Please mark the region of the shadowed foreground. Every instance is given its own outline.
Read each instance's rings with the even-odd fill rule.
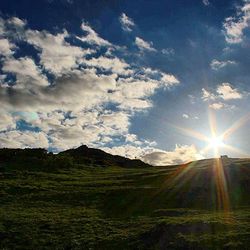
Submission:
[[[150,167],[146,166],[130,168],[128,163],[125,168],[112,165],[104,165],[103,161],[93,161],[93,156],[86,161],[75,161],[75,157],[68,159],[59,157],[46,165],[29,156],[28,160],[24,157],[21,161],[1,161],[0,190],[0,249],[250,249],[250,161],[246,159],[210,160],[204,160],[180,166],[158,167]]]

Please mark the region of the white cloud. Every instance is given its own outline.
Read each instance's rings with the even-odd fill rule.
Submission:
[[[13,17],[7,20],[8,25],[9,24],[17,27],[24,27],[26,25],[26,21],[21,19],[17,17]]]
[[[240,93],[237,89],[232,87],[229,83],[223,83],[217,88],[217,92],[219,95],[219,97],[225,100],[235,99],[239,99],[243,98],[243,94]]]
[[[111,71],[114,73],[120,74],[123,75],[127,75],[133,73],[131,69],[129,69],[130,67],[130,65],[123,60],[116,57],[109,57],[101,56],[97,58],[92,58],[88,60],[85,59],[81,61],[84,64],[98,68],[100,68],[106,70]]]
[[[207,90],[203,88],[202,91],[202,99],[205,101],[212,101],[218,99],[227,100],[238,99],[242,99],[244,96],[244,94],[238,91],[240,90],[237,89],[232,87],[230,83],[222,83],[222,84],[217,86],[216,93],[217,94],[212,93]]]
[[[236,17],[232,17],[232,16],[225,19],[225,21],[223,25],[224,28],[226,41],[229,43],[238,43],[242,42],[244,33],[244,31],[248,26],[249,28],[250,14],[250,2],[249,4],[246,0],[245,3],[240,9],[239,9]]]
[[[217,102],[219,103],[214,103],[209,105],[209,107],[215,110],[223,109],[225,106],[225,104],[221,102]]]
[[[205,101],[212,100],[216,99],[216,96],[204,88],[202,88],[202,99]]]
[[[210,104],[209,107],[215,110],[219,110],[224,109],[231,110],[235,109],[235,106],[233,105],[229,105],[222,102],[217,102]]]
[[[73,46],[66,42],[65,38],[69,36],[67,31],[53,35],[45,31],[41,31],[28,30],[26,33],[27,42],[33,45],[41,51],[40,58],[41,58],[41,62],[47,70],[55,74],[59,75],[65,73],[73,68],[77,65],[77,60],[87,54],[92,52],[89,50],[84,50],[79,47]]]
[[[81,29],[87,33],[87,35],[83,37],[76,37],[83,42],[100,46],[112,46],[112,44],[106,40],[100,37],[86,22],[82,22]]]
[[[126,134],[125,137],[126,142],[135,143],[133,144],[141,145],[142,143],[142,142],[138,140],[137,135],[133,134]]]
[[[165,48],[167,49],[163,49],[161,50],[162,54],[167,55],[174,55],[175,54],[175,50],[172,48]]]
[[[212,61],[210,65],[213,70],[218,70],[225,67],[229,65],[234,65],[237,63],[234,61],[229,60],[225,61],[219,61],[215,59],[213,60]]]
[[[16,46],[10,42],[9,41],[8,39],[2,38],[4,39],[0,39],[0,57],[1,55],[4,56],[9,56],[13,54],[14,52],[14,48],[15,50]]]
[[[135,26],[135,25],[134,21],[130,18],[124,13],[123,12],[119,18],[119,20],[122,26],[122,29],[125,31],[131,32],[133,27]]]
[[[190,118],[189,117],[189,115],[187,114],[183,114],[182,117],[186,119]]]
[[[162,75],[161,80],[165,86],[166,87],[168,87],[179,84],[179,80],[174,76],[169,74],[164,73],[160,74]]]
[[[1,133],[0,142],[0,146],[2,147],[15,148],[48,148],[49,144],[48,143],[47,135],[45,133],[41,132],[35,132],[27,131],[23,132],[19,131],[9,131]]]
[[[199,153],[194,145],[189,146],[187,145],[180,146],[176,145],[176,147],[174,151],[172,151],[154,150],[153,152],[143,155],[142,158],[144,161],[152,165],[159,166],[169,165],[178,164],[184,163],[204,158],[199,154]]]
[[[210,4],[209,0],[202,0],[203,4],[206,6],[208,6]]]
[[[15,129],[16,128],[16,124],[15,120],[11,114],[5,112],[1,112],[0,115],[0,132],[7,130]]]
[[[26,21],[21,19],[17,17],[12,17],[8,19],[4,19],[0,17],[0,32],[1,38],[7,38],[7,37],[11,38],[12,41],[20,40],[24,38],[24,32],[26,25]]]
[[[16,75],[15,87],[20,88],[24,88],[28,85],[47,86],[48,84],[47,78],[42,74],[41,69],[37,66],[36,66],[34,62],[31,58],[27,57],[23,57],[25,58],[13,59],[15,58],[10,58],[4,61],[2,69],[4,72],[8,72],[12,73]]]
[[[129,119],[129,115],[123,112],[117,111],[119,112],[112,112],[101,114],[98,118],[102,124],[103,127],[106,128],[111,128],[117,132],[115,134],[121,135],[124,134],[128,134],[128,129],[130,124]]]
[[[128,158],[135,159],[140,159],[142,155],[143,153],[144,155],[144,151],[148,150],[143,147],[126,144],[122,146],[115,146],[111,148],[105,147],[100,148],[105,151],[114,155],[120,155]]]
[[[143,38],[136,37],[135,42],[136,46],[141,50],[143,51],[144,50],[155,52],[157,51],[155,50],[157,49],[153,48],[152,43],[147,42],[142,39]]]
[[[144,161],[149,164],[156,166],[162,166],[178,164],[186,163],[192,161],[198,160],[204,158],[198,151],[194,145],[189,146],[187,145],[183,145],[181,146],[177,145],[173,151],[166,151],[151,147],[150,145],[142,146],[126,144],[122,146],[118,146],[110,148],[104,147],[102,149],[107,152],[116,155],[121,155],[133,159],[140,159]]]
[[[102,38],[86,23],[82,23],[82,29],[87,33],[79,39],[88,44],[88,48],[72,45],[66,38],[75,36],[65,30],[56,34],[52,34],[47,31],[40,31],[28,29],[25,20],[13,19],[7,24],[22,27],[13,29],[6,33],[5,26],[7,21],[0,19],[0,33],[2,22],[4,35],[8,41],[20,33],[19,39],[32,45],[39,51],[38,55],[40,59],[37,63],[30,57],[12,58],[10,51],[1,66],[4,73],[0,77],[1,82],[0,93],[0,146],[13,147],[52,147],[60,150],[85,144],[98,147],[105,147],[106,143],[113,143],[116,137],[129,144],[124,152],[142,152],[146,153],[145,148],[152,152],[153,143],[141,139],[129,133],[131,118],[137,112],[146,110],[152,106],[151,96],[159,89],[167,89],[180,83],[175,76],[156,69],[146,68],[126,62],[121,55],[114,56],[119,48]],[[20,120],[24,120],[34,127],[38,128],[42,131],[38,133],[32,131],[22,131],[16,130],[16,122]],[[109,50],[109,54],[101,51],[103,46]],[[9,81],[8,74],[14,74],[14,77]],[[93,57],[92,52],[100,51]],[[86,55],[90,55],[87,60]]]

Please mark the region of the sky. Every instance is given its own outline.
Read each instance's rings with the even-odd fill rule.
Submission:
[[[41,147],[56,152],[82,145],[103,149],[107,152],[133,158],[138,158],[154,165],[162,165],[175,164],[203,158],[214,157],[215,153],[226,154],[232,157],[247,157],[250,152],[249,127],[250,93],[250,28],[250,0],[157,0],[126,0],[42,0],[38,1],[24,0],[1,0],[0,5],[0,147],[18,148]]]

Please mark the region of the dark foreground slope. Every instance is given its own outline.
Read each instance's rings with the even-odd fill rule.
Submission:
[[[15,163],[1,163],[0,188],[0,249],[168,249],[250,249],[250,160],[233,159],[225,161],[223,167],[220,161],[206,160],[179,166],[164,167],[126,168],[118,167],[114,165],[107,167],[98,167],[96,162],[94,167],[84,163],[74,163],[69,167],[60,168],[59,166],[53,170],[49,168],[27,167],[23,164],[21,168]]]

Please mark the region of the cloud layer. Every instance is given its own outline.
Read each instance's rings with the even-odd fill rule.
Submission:
[[[151,98],[157,90],[168,91],[179,84],[179,80],[174,75],[147,67],[133,65],[127,62],[123,56],[124,49],[104,39],[85,21],[81,24],[82,36],[75,36],[66,30],[59,31],[53,34],[48,31],[30,29],[27,22],[16,17],[5,20],[1,18],[0,41],[0,48],[2,60],[2,71],[0,89],[0,96],[1,114],[0,131],[1,135],[0,142],[0,147],[39,147],[50,148],[57,151],[85,144],[96,147],[102,148],[110,153],[122,155],[132,158],[138,157],[152,164],[157,165],[186,161],[193,158],[196,153],[192,145],[191,151],[187,145],[183,148],[178,147],[172,152],[166,152],[155,148],[156,143],[136,136],[129,131],[131,118],[139,112],[145,111],[153,105]],[[20,42],[25,43],[37,50],[38,61],[30,55],[24,56],[16,56]],[[151,44],[138,37],[135,37],[136,45],[141,51],[148,52],[156,51]],[[134,22],[123,13],[120,18],[123,30],[130,31],[135,26]],[[72,37],[78,41],[78,45],[69,42]],[[10,25],[16,29],[7,29]]]

